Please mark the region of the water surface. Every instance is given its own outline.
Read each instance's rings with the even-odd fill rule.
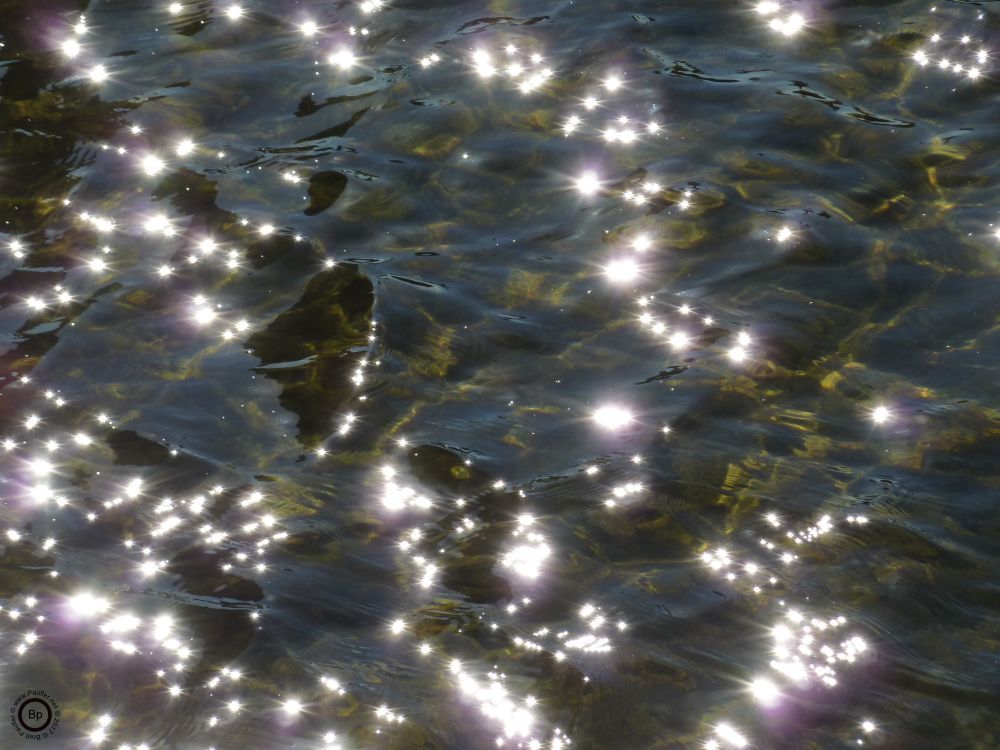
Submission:
[[[998,394],[998,15],[994,2],[783,2],[767,14],[744,2],[283,2],[102,2],[0,1],[0,281],[3,534],[0,540],[0,699],[42,689],[60,704],[61,722],[38,746],[76,748],[628,748],[994,748],[998,746]],[[28,743],[5,724],[0,748]]]

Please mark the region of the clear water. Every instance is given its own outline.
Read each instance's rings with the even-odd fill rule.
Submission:
[[[0,2],[0,316],[3,330],[0,477],[0,698],[14,706],[26,690],[46,691],[61,718],[37,746],[75,748],[579,748],[998,748],[998,355],[998,8],[990,2],[779,2],[776,10],[735,1],[419,2],[247,2],[231,15],[229,2]],[[0,748],[28,744],[5,719]]]

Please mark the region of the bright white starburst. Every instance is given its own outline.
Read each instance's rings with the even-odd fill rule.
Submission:
[[[329,55],[328,62],[341,70],[347,70],[357,64],[357,57],[351,50],[345,47],[341,47]]]
[[[875,407],[871,412],[871,420],[877,425],[883,425],[892,419],[892,412],[887,406],[880,404]]]
[[[611,261],[604,269],[606,277],[613,283],[627,283],[636,279],[640,273],[640,268],[636,261],[630,258],[624,258]]]
[[[575,181],[575,188],[582,194],[588,196],[593,195],[600,191],[601,187],[601,183],[600,179],[596,173],[592,171],[586,171],[579,176]]]
[[[617,430],[627,426],[633,422],[634,417],[631,411],[621,406],[615,405],[606,405],[595,410],[592,416],[594,422],[599,426],[605,429],[612,430]]]

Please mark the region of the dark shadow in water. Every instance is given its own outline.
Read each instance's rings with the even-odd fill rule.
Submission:
[[[352,371],[359,365],[359,358],[351,350],[366,343],[370,331],[374,296],[372,284],[353,264],[341,264],[312,278],[299,301],[250,338],[246,344],[260,357],[262,367],[257,371],[282,384],[281,405],[298,416],[299,440],[310,443],[330,432],[331,418],[355,390],[351,380]],[[289,367],[274,367],[287,362]]]

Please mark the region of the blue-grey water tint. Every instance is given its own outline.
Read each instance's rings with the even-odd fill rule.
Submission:
[[[0,2],[1,439],[0,698],[13,706],[26,690],[45,691],[61,715],[37,747],[398,749],[407,748],[994,748],[1000,745],[997,546],[999,165],[998,14],[994,3],[901,1],[673,2],[244,2],[210,1]],[[0,748],[30,745],[5,718]]]

